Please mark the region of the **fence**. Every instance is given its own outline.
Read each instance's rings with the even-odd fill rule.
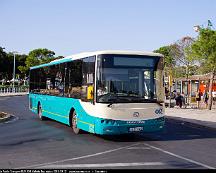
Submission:
[[[15,86],[14,88],[11,86],[0,86],[0,93],[13,93],[24,92],[28,92],[28,86]]]

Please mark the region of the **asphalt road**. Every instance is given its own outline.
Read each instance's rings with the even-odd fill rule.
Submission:
[[[27,96],[16,96],[12,97],[0,97],[0,111],[9,112],[17,117],[8,122],[0,124],[0,168],[54,168],[83,169],[87,168],[96,169],[182,169],[216,169],[216,131],[189,125],[179,121],[167,119],[166,126],[162,132],[144,134],[142,135],[102,136],[86,133],[78,135],[73,134],[71,128],[63,124],[50,120],[40,121],[37,116],[28,110],[28,100]]]

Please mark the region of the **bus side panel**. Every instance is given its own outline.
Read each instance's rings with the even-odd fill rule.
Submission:
[[[65,124],[69,125],[69,106],[70,104],[70,108],[72,105],[70,103],[70,98],[61,97],[55,96],[51,96],[47,95],[43,98],[45,98],[43,101],[44,106],[43,111],[44,114],[43,115],[60,122]]]
[[[38,113],[37,111],[37,107],[38,101],[37,103],[36,95],[34,94],[29,93],[29,109],[33,112],[37,114]]]
[[[74,109],[76,111],[77,121],[77,127],[83,130],[91,132],[95,132],[93,131],[94,123],[94,118],[87,114],[84,110],[78,99],[64,97],[48,96],[47,97],[45,100],[46,105],[46,109],[44,110],[43,111],[47,117],[51,118],[57,121],[70,125],[70,113],[71,109]]]
[[[76,100],[74,103],[74,109],[76,110],[77,118],[77,127],[83,130],[91,133],[95,133],[95,117],[88,114],[84,109],[80,103],[80,100]],[[89,104],[91,104],[90,102]]]
[[[62,97],[51,96],[47,95],[33,94],[29,94],[29,106],[32,111],[37,114],[38,112],[38,103],[40,103],[42,108],[42,115],[44,116],[69,125],[69,113],[71,108],[73,104],[73,99]]]
[[[37,114],[38,112],[38,103],[40,102],[42,109],[42,115],[49,118],[60,122],[69,125],[70,123],[69,117],[70,113],[70,111],[72,108],[76,111],[77,117],[77,127],[81,129],[89,132],[94,133],[94,124],[95,118],[87,114],[80,103],[81,102],[77,99],[62,97],[46,95],[34,94],[29,94],[29,96],[30,106],[32,103],[32,111]]]

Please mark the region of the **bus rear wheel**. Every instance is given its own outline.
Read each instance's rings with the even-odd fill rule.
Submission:
[[[74,109],[72,116],[72,129],[75,134],[78,134],[82,131],[78,128],[77,127],[77,115],[75,110]]]

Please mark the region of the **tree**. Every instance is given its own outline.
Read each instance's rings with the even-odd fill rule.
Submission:
[[[18,69],[22,72],[20,73],[25,74],[27,75],[30,68],[30,67],[42,64],[47,63],[53,60],[54,60],[54,58],[55,52],[51,51],[51,50],[39,48],[40,49],[37,49],[30,51],[27,57],[25,62],[25,66],[19,66]]]
[[[173,44],[171,45],[172,47],[172,53],[175,59],[177,67],[178,66],[188,66],[194,64],[194,60],[190,59],[186,51],[185,50],[189,48],[192,44],[194,41],[194,39],[188,36],[186,36],[182,38],[177,41]]]
[[[167,76],[171,73],[172,73],[173,68],[175,64],[175,61],[171,53],[171,51],[172,47],[170,46],[165,46],[161,47],[153,52],[158,53],[159,53],[163,55],[164,55],[164,66],[165,76]]]
[[[216,31],[212,30],[209,28],[199,28],[199,34],[197,39],[191,46],[191,51],[187,51],[187,52],[190,56],[190,58],[195,60],[199,60],[199,61],[205,69],[207,71],[211,73],[210,83],[209,88],[209,93],[208,109],[211,110],[212,106],[212,92],[213,82],[216,72]]]
[[[7,68],[6,64],[5,63],[7,55],[7,54],[8,53],[4,52],[4,48],[2,47],[0,47],[0,79],[6,78],[5,77],[6,73],[5,72]]]
[[[185,67],[185,71],[184,73],[186,78],[188,78],[189,74],[190,74],[190,70],[193,69],[194,63],[195,65],[195,60],[188,57],[190,56],[188,54],[190,51],[189,47],[190,48],[194,41],[194,39],[188,36],[184,37],[173,44],[172,45],[171,53],[175,60],[177,68],[178,67]]]
[[[190,59],[186,51],[187,48],[189,51],[189,48],[192,44],[194,41],[194,39],[188,36],[185,36],[171,45],[172,49],[171,50],[171,55],[174,57],[176,64],[175,63],[176,69],[175,67],[176,76],[174,77],[186,77],[187,85],[187,91],[186,96],[187,94],[186,101],[188,104],[189,85],[188,87],[189,83],[188,79],[190,72],[192,66],[193,68],[194,62],[194,60]],[[181,72],[181,75],[179,75],[179,72]],[[180,71],[183,70],[184,70],[185,68],[185,71]]]
[[[173,68],[173,76],[176,78],[184,78],[185,76],[185,72],[187,71],[186,67],[187,68],[186,66],[177,66]],[[198,74],[199,66],[195,65],[190,65],[192,66],[188,66],[188,76],[190,76]]]
[[[9,80],[13,78],[12,75],[13,71],[14,59],[14,54],[12,52],[8,52],[7,55],[5,63],[7,67],[6,72],[7,76],[7,80],[8,78]],[[20,66],[26,65],[25,64],[25,60],[26,62],[27,55],[23,54],[16,54],[15,57],[15,74],[17,75],[21,75],[20,77],[22,78],[24,77],[23,75],[22,77],[21,72],[18,68]]]

